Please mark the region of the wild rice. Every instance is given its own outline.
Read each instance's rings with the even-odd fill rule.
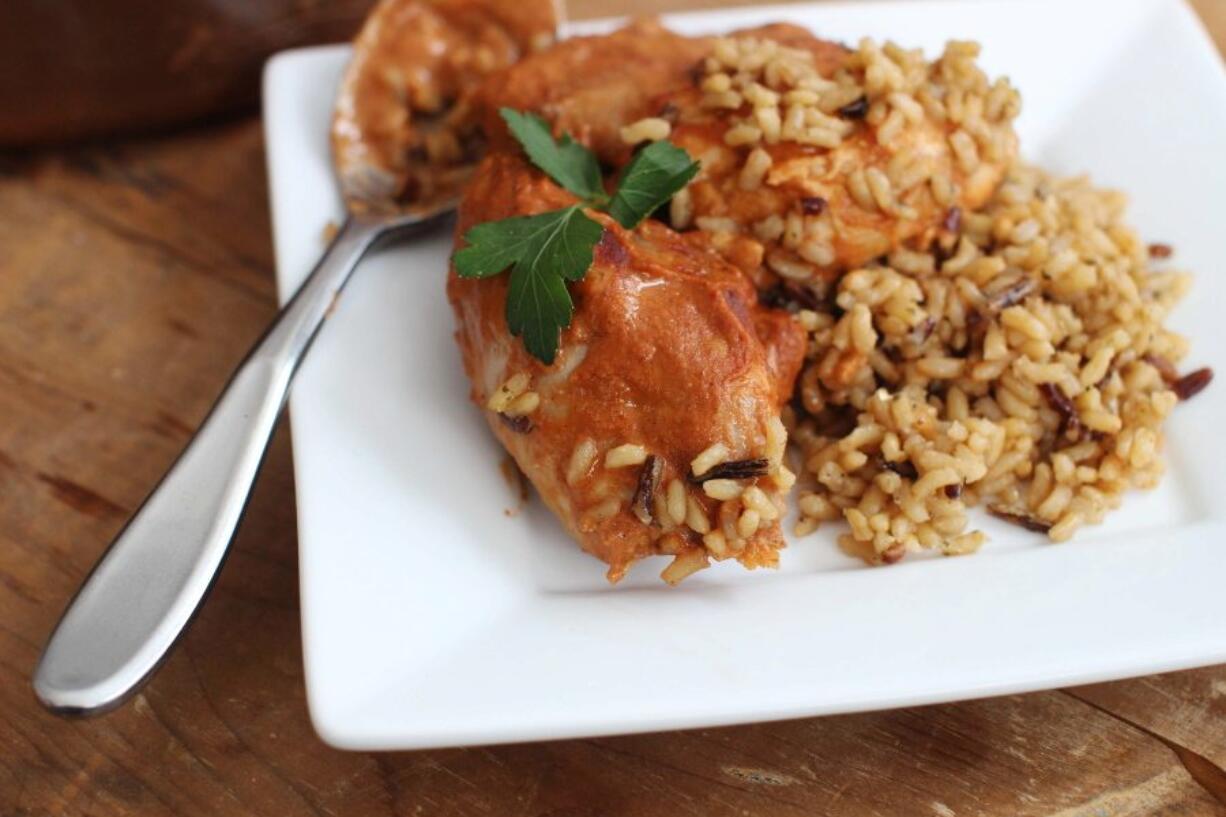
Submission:
[[[864,40],[829,77],[821,73],[810,51],[787,47],[771,40],[741,37],[717,39],[697,81],[705,117],[724,123],[722,144],[713,148],[695,182],[707,191],[699,198],[688,195],[672,208],[672,225],[680,230],[692,224],[706,231],[734,232],[742,211],[760,213],[762,207],[751,198],[742,209],[732,197],[790,185],[802,192],[790,212],[757,217],[741,229],[767,244],[763,253],[771,273],[792,281],[808,282],[839,261],[827,194],[843,187],[857,208],[901,219],[917,219],[922,207],[953,205],[963,176],[977,172],[984,160],[1003,163],[1014,149],[1011,122],[1020,109],[1020,99],[1005,79],[991,83],[975,64],[974,50],[952,42],[940,58],[927,62],[921,52]],[[949,133],[949,156],[940,160],[909,146],[908,129],[925,128],[938,137]],[[863,136],[885,150],[854,144],[835,166],[822,154],[797,154],[782,143],[835,151]],[[813,224],[801,223],[800,217],[813,217]]]
[[[656,489],[663,472],[663,460],[659,457],[653,455],[646,457],[642,466],[633,496],[631,500],[631,508],[638,519],[645,525],[650,525],[656,523],[664,524],[669,521],[663,513],[656,513],[657,500]]]
[[[714,465],[708,469],[700,476],[691,477],[693,481],[698,483],[719,479],[743,480],[766,475],[770,469],[770,461],[765,457],[731,461],[725,461]]]
[[[801,322],[809,329],[808,361],[799,383],[802,411],[792,413],[791,439],[800,446],[808,488],[800,494],[798,535],[842,517],[850,528],[839,540],[845,550],[875,563],[893,563],[909,551],[935,548],[952,555],[973,552],[987,537],[968,528],[968,506],[984,502],[995,516],[1062,542],[1083,525],[1099,522],[1129,488],[1156,486],[1162,471],[1163,422],[1183,392],[1193,394],[1212,378],[1207,368],[1179,377],[1173,365],[1187,353],[1187,341],[1162,326],[1166,315],[1188,288],[1188,276],[1150,269],[1151,250],[1122,221],[1124,197],[1094,188],[1085,179],[1057,179],[1018,164],[985,208],[945,218],[946,235],[929,245],[898,249],[887,260],[844,273],[834,285],[835,312],[820,311]],[[961,98],[947,100],[952,119],[1003,114],[1001,98],[978,104]],[[950,137],[968,151],[965,130]],[[948,55],[970,54],[958,45]]]

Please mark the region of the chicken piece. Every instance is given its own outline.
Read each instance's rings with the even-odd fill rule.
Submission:
[[[605,36],[577,37],[561,41],[555,47],[524,60],[512,70],[501,72],[486,81],[477,98],[484,129],[493,144],[511,149],[515,148],[497,112],[502,107],[538,112],[560,130],[593,150],[605,164],[620,165],[629,159],[632,146],[626,145],[620,137],[620,127],[657,112],[661,95],[690,85],[690,73],[710,47],[708,40],[684,37],[663,27],[655,20],[643,19]]]
[[[652,116],[672,116],[664,96],[693,87],[695,77],[715,40],[709,37],[686,37],[671,31],[652,18],[636,20],[609,35],[570,38],[541,53],[530,56],[510,70],[497,73],[484,84],[477,98],[485,131],[497,145],[514,147],[497,110],[502,107],[539,112],[560,132],[565,132],[594,151],[605,164],[619,167],[629,160],[635,146],[621,139],[620,129],[642,118]],[[735,37],[769,37],[785,43],[820,44],[816,56],[820,63],[833,65],[847,52],[839,45],[815,40],[805,29],[787,24],[773,24],[734,33]]]
[[[695,245],[661,223],[649,221],[629,232],[602,214],[591,213],[605,227],[590,270],[571,290],[577,307],[571,325],[562,333],[558,358],[548,367],[527,353],[521,341],[508,333],[505,311],[509,275],[476,280],[449,277],[448,294],[458,321],[457,337],[476,403],[483,407],[491,428],[571,535],[590,553],[607,562],[610,581],[618,581],[633,561],[657,553],[676,557],[663,576],[673,582],[714,559],[735,558],[750,567],[775,564],[783,541],[778,522],[792,478],[782,463],[786,434],[779,419],[781,406],[789,399],[803,354],[804,333],[787,313],[762,308],[748,279],[716,254]],[[482,162],[460,205],[456,242],[474,224],[566,206],[575,200],[513,152],[495,151]],[[699,484],[697,477],[723,477]]]
[[[978,46],[952,42],[939,60],[926,64],[921,53],[864,42],[855,52],[792,30],[783,44],[750,33],[716,41],[695,83],[657,103],[676,113],[669,139],[702,161],[702,171],[673,205],[674,227],[697,226],[720,251],[753,259],[743,245],[757,241],[765,266],[739,262],[764,290],[780,280],[803,282],[826,280],[913,242],[925,247],[940,231],[957,232],[957,213],[982,205],[993,193],[1018,151],[1011,122],[1021,106],[1016,92],[1003,79],[991,84],[973,62]]]
[[[470,98],[484,78],[530,52],[551,46],[561,13],[552,0],[382,0],[370,14],[354,43],[354,53],[343,77],[332,128],[332,144],[344,196],[354,206],[380,206],[399,200],[423,203],[455,195],[479,157],[483,146]]]
[[[628,161],[635,146],[621,138],[623,129],[644,118],[662,118],[671,125],[669,139],[703,162],[700,174],[673,203],[674,227],[699,229],[695,241],[706,242],[751,276],[762,291],[784,280],[792,284],[824,281],[913,242],[923,247],[958,221],[955,213],[979,206],[991,196],[1018,150],[1011,123],[1021,104],[1006,80],[991,84],[974,63],[976,48],[953,42],[939,60],[927,64],[921,53],[864,42],[855,51],[791,25],[778,24],[737,32],[726,38],[687,38],[642,20],[609,36],[570,39],[491,78],[477,97],[485,130],[496,145],[511,145],[496,110],[502,106],[535,111],[595,151],[604,163],[616,168]]]

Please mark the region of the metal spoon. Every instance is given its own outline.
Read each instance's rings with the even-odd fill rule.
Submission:
[[[451,213],[476,157],[431,161],[428,141],[450,128],[472,128],[471,86],[456,78],[444,65],[447,49],[465,45],[475,20],[502,27],[503,44],[493,59],[507,65],[520,55],[549,46],[562,17],[556,0],[473,0],[424,4],[414,0],[380,0],[364,22],[336,99],[332,131],[333,162],[348,216],[319,262],[235,372],[193,439],[96,565],[53,632],[34,676],[34,689],[42,704],[60,714],[98,714],[121,704],[156,671],[205,598],[230,545],[296,371],[358,262],[378,239],[412,235],[435,225]],[[409,113],[411,97],[403,79],[409,74],[443,82],[437,96],[456,100],[442,111],[434,104]]]
[[[358,262],[378,239],[413,234],[437,224],[454,209],[454,198],[413,210],[370,198],[373,191],[390,191],[387,176],[378,166],[348,166],[340,159],[337,170],[349,214],[313,271],[239,366],[186,449],[103,555],[69,606],[52,635],[34,675],[33,686],[39,700],[55,713],[83,715],[104,713],[125,701],[156,671],[201,604],[218,573],[241,518],[294,375]]]

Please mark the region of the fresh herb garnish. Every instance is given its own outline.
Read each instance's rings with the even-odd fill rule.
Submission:
[[[594,248],[604,232],[600,224],[582,213],[584,207],[606,211],[622,226],[631,230],[691,180],[699,167],[684,150],[662,141],[644,147],[628,165],[612,198],[605,192],[596,156],[566,135],[555,141],[547,122],[540,117],[503,107],[501,115],[533,164],[546,173],[552,180],[581,199],[579,204],[530,216],[519,216],[476,225],[464,234],[465,247],[452,255],[456,273],[463,278],[485,278],[512,269],[505,315],[511,335],[521,336],[529,353],[548,365],[556,356],[560,331],[571,323],[574,308],[565,281],[581,281],[593,261]]]
[[[529,352],[546,363],[553,362],[560,330],[569,325],[573,306],[564,281],[581,279],[592,262],[594,245],[600,240],[603,227],[583,214],[578,204],[563,209],[480,224],[468,231],[464,238],[470,245],[455,253],[453,260],[459,276],[469,278],[483,278],[498,274],[508,267],[512,268],[506,311],[508,327],[513,335],[521,335]]]
[[[686,185],[698,171],[700,165],[691,159],[686,151],[666,141],[652,143],[640,150],[627,167],[621,178],[618,188],[608,207],[609,214],[627,229],[632,229]]]
[[[586,202],[597,204],[607,202],[608,198],[603,186],[599,165],[594,155],[582,145],[573,141],[567,133],[555,141],[548,123],[538,115],[522,113],[509,108],[502,108],[499,113],[531,161],[561,186]]]

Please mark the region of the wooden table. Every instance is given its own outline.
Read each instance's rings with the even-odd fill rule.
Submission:
[[[108,542],[184,444],[235,364],[275,311],[261,124],[253,116],[165,137],[0,157],[0,815],[497,815],[862,815],[1226,815],[1226,667],[968,703],[721,729],[489,748],[394,754],[343,754],[319,743],[305,710],[298,618],[295,512],[288,427],[277,435],[241,534],[211,600],[161,673],[135,702],[102,719],[66,722],[47,715],[35,704],[28,682],[41,647],[68,598]],[[574,16],[659,8],[657,0],[580,0]],[[1226,1],[1198,0],[1219,44],[1226,43]]]

